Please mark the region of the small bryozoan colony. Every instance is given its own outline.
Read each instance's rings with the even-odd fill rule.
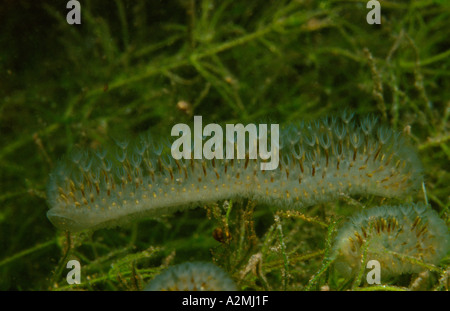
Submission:
[[[375,260],[379,261],[382,278],[407,273],[416,273],[425,270],[424,266],[419,263],[437,265],[450,249],[450,238],[447,226],[434,210],[422,203],[413,203],[396,206],[381,206],[362,211],[351,217],[349,221],[340,229],[334,243],[334,254],[336,258],[335,266],[345,275],[354,275],[360,270],[364,248],[367,247],[366,261]]]
[[[211,263],[205,262],[187,262],[170,267],[160,274],[155,277],[144,289],[146,291],[236,291],[237,289],[234,283],[225,271]]]

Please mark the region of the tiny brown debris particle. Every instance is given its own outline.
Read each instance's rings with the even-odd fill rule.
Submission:
[[[182,100],[177,103],[177,109],[183,112],[188,115],[191,115],[192,113],[192,107],[190,103],[186,101]]]

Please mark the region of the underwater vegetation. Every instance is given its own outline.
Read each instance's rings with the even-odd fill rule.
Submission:
[[[6,0],[0,9],[0,67],[0,130],[0,290],[142,290],[159,275],[186,262],[205,262],[221,268],[238,290],[449,290],[449,258],[448,249],[450,162],[449,136],[450,94],[450,5],[445,1],[382,1],[380,26],[366,23],[367,1],[244,1],[180,0],[158,1],[82,1],[80,25],[68,25],[66,2]],[[280,123],[280,165],[276,171],[261,172],[258,161],[174,161],[162,141],[169,140],[172,126],[178,123],[191,123],[194,116],[202,116],[205,123],[230,124]],[[365,263],[376,258],[381,263],[382,284],[367,284]],[[81,284],[67,284],[67,261],[76,259],[81,265]]]

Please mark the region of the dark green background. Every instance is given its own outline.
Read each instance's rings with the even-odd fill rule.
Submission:
[[[375,113],[386,123],[399,130],[409,126],[412,144],[417,148],[425,169],[425,178],[429,203],[449,222],[449,176],[450,52],[450,7],[446,1],[381,1],[382,25],[368,25],[366,21],[366,1],[210,1],[206,0],[150,1],[81,1],[82,25],[66,24],[66,1],[45,1],[3,0],[0,8],[0,290],[47,290],[65,287],[64,251],[68,241],[65,234],[56,230],[46,218],[47,207],[45,189],[49,174],[57,161],[75,146],[95,147],[121,132],[132,137],[149,128],[160,136],[168,135],[173,124],[192,122],[194,114],[203,116],[203,123],[244,123],[268,121],[284,124],[301,119],[308,120],[341,112],[345,107],[360,114]],[[278,239],[268,239],[273,221],[270,207],[258,206],[251,217],[255,223],[255,242],[250,247],[238,244],[227,247],[213,239],[212,232],[218,220],[209,220],[204,209],[191,210],[160,221],[147,220],[130,228],[106,230],[73,238],[71,256],[80,260],[84,268],[82,289],[137,289],[168,264],[192,260],[211,260],[211,248],[216,262],[224,266],[236,280],[251,256],[259,252],[264,254],[263,270],[268,279],[269,287],[261,276],[250,274],[240,283],[240,289],[302,289],[321,264],[320,255],[306,261],[302,255],[325,250],[327,231],[311,222],[283,219],[289,262],[288,268],[282,255],[269,249],[280,245]],[[356,208],[345,209],[346,201],[310,209],[309,214],[327,221],[342,207],[341,215],[351,214]],[[319,283],[337,289],[349,288],[344,281],[327,276]],[[402,277],[391,282],[395,286],[408,286],[412,277]],[[357,198],[360,203],[377,204],[382,200]],[[188,102],[189,111],[179,109],[178,102]],[[433,289],[437,280],[432,278],[426,289]],[[283,269],[290,271],[290,278],[283,277]],[[416,200],[423,200],[423,194],[417,194]],[[239,213],[233,216],[239,224]],[[301,240],[301,253],[296,247]],[[235,232],[243,234],[239,226]]]

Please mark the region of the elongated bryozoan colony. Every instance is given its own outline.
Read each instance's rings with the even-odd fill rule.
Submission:
[[[415,259],[422,262],[437,265],[450,249],[450,239],[447,226],[435,211],[421,203],[398,206],[384,206],[373,208],[363,211],[352,217],[340,230],[335,241],[336,267],[346,275],[355,274],[359,269],[361,264],[363,251],[363,244],[368,242],[367,261],[376,260],[380,263],[381,277],[410,273],[420,272],[426,268],[416,263]]]
[[[120,225],[142,217],[156,217],[181,209],[219,200],[242,197],[288,209],[295,209],[333,200],[342,195],[369,194],[385,197],[401,197],[418,188],[422,180],[420,163],[414,150],[408,146],[400,133],[378,124],[376,117],[368,117],[358,121],[352,121],[352,115],[345,114],[341,117],[324,118],[317,121],[290,125],[281,130],[279,146],[275,146],[279,152],[280,162],[276,170],[260,171],[261,159],[209,160],[174,160],[170,154],[170,143],[158,143],[148,135],[142,135],[133,143],[119,140],[114,148],[91,151],[76,151],[60,163],[51,175],[48,187],[49,218],[53,224],[62,229],[74,231]]]
[[[144,289],[146,291],[236,291],[237,289],[234,283],[225,271],[211,263],[205,262],[189,262],[170,267],[162,273],[154,278]]]

